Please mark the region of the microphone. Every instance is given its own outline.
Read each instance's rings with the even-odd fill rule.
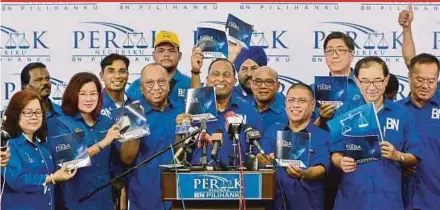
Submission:
[[[202,148],[202,153],[200,158],[200,162],[203,164],[206,164],[207,162],[206,154],[207,152],[207,145],[212,143],[211,140],[207,134],[206,130],[207,128],[207,120],[206,118],[202,118],[201,121],[201,132],[199,136],[198,147],[198,148]]]
[[[225,126],[228,133],[230,135],[236,139],[239,139],[239,136],[242,124],[243,124],[243,118],[241,115],[237,115],[236,113],[232,111],[228,111],[225,115]]]
[[[185,145],[189,145],[188,144],[192,139],[195,136],[201,132],[201,130],[197,127],[190,127],[188,133],[184,138],[185,140],[180,148],[178,149],[173,158],[174,160],[175,158],[176,162],[181,162],[178,159],[178,158],[184,150]]]
[[[223,135],[222,136],[222,131],[223,130],[219,129],[214,133],[212,135],[212,139],[213,147],[211,153],[211,158],[216,161],[218,160],[217,154],[219,150],[219,149],[222,145]]]
[[[7,141],[11,138],[10,134],[6,131],[4,129],[4,124],[6,120],[6,116],[4,115],[5,111],[3,111],[2,116],[0,120],[1,127],[0,128],[0,150],[2,151],[6,151],[8,143]]]
[[[248,144],[251,144],[256,147],[259,152],[260,153],[264,155],[265,153],[258,141],[262,138],[261,134],[257,129],[253,129],[249,124],[244,124],[243,127],[246,137],[246,140]]]

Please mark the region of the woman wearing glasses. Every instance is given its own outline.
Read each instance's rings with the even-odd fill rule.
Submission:
[[[101,85],[100,81],[94,74],[83,72],[74,75],[71,79],[63,95],[62,108],[65,116],[60,116],[50,123],[49,136],[54,136],[76,132],[85,131],[85,141],[87,145],[92,164],[91,166],[78,169],[77,175],[70,181],[60,185],[57,201],[57,208],[78,209],[112,209],[112,191],[110,187],[104,189],[87,200],[78,204],[78,199],[92,191],[98,187],[108,182],[111,178],[110,173],[111,154],[115,148],[114,140],[119,138],[120,135],[118,127],[107,117],[100,114],[102,104]]]
[[[66,170],[65,167],[55,171],[55,166],[51,154],[49,145],[46,141],[47,130],[44,117],[45,113],[42,104],[41,98],[35,93],[31,91],[20,91],[13,96],[9,104],[5,114],[6,116],[5,129],[13,138],[9,140],[10,150],[10,160],[7,166],[2,168],[5,179],[4,191],[1,200],[1,209],[54,209],[54,184],[59,182],[66,181],[73,177],[77,171]]]

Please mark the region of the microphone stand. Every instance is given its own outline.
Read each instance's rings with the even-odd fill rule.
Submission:
[[[201,129],[197,129],[187,135],[186,137],[172,145],[166,147],[152,156],[144,160],[140,163],[130,168],[121,174],[120,174],[112,179],[108,182],[97,188],[91,192],[84,196],[79,199],[78,200],[79,204],[87,200],[95,194],[99,192],[113,183],[128,175],[130,173],[140,167],[147,164],[156,158],[169,150],[173,147],[177,146],[185,141],[189,138],[191,138],[201,132]]]
[[[229,170],[238,170],[238,166],[236,162],[237,162],[238,157],[237,150],[237,142],[239,139],[239,135],[240,135],[236,126],[233,126],[233,134],[231,134],[232,138],[232,154],[230,155],[230,159]]]

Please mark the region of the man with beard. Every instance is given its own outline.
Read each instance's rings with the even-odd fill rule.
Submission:
[[[49,97],[51,93],[51,87],[50,76],[45,64],[38,62],[28,63],[22,70],[21,73],[21,81],[22,89],[26,89],[31,90],[37,93],[43,100],[43,106],[45,110],[46,116],[45,116],[47,120],[64,114],[63,113],[59,105],[53,103]]]
[[[191,79],[187,76],[181,73],[177,68],[182,55],[180,51],[180,42],[178,37],[176,33],[168,31],[161,31],[155,36],[153,56],[154,62],[159,64],[167,70],[168,75],[170,79],[170,92],[169,92],[171,99],[179,101],[184,101],[185,97],[185,90],[191,87]],[[131,96],[135,100],[142,98],[140,79],[136,79],[130,86],[127,91],[127,94]]]
[[[422,160],[416,169],[415,175],[407,176],[404,184],[403,192],[405,209],[409,210],[418,209],[437,209],[440,198],[440,169],[438,166],[438,161],[440,158],[440,99],[435,93],[437,88],[437,82],[439,77],[440,65],[438,59],[433,55],[422,53],[412,58],[409,67],[409,72],[408,76],[411,91],[409,96],[401,100],[399,103],[405,106],[413,115],[418,132],[421,137],[422,151],[421,158]]]

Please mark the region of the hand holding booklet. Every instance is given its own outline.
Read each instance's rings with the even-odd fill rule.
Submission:
[[[235,16],[231,14],[229,14],[227,19],[226,26],[226,32],[228,36],[228,40],[232,42],[240,45],[246,49],[248,49],[250,45],[252,35],[253,31],[253,26],[247,23]]]
[[[215,87],[203,87],[201,88],[194,88],[186,90],[186,96],[185,113],[192,114],[192,121],[199,121],[204,118],[210,121],[215,120],[217,116],[217,109],[215,93]]]
[[[196,47],[198,47],[202,50],[204,58],[227,58],[228,56],[228,45],[227,38],[225,32],[217,29],[212,28],[198,27],[197,30],[197,37],[198,43],[197,41]]]
[[[134,102],[134,103],[112,110],[112,115],[115,120],[120,130],[121,135],[119,141],[122,142],[132,140],[146,136],[150,134],[149,126],[141,108],[139,101]]]
[[[290,165],[302,168],[308,168],[310,165],[310,155],[311,137],[311,133],[299,132],[281,131],[277,131],[276,148],[275,159],[278,165],[282,167],[286,167]]]
[[[50,143],[51,143],[56,165],[60,167],[66,166],[66,168],[71,169],[86,167],[91,165],[90,157],[87,150],[87,146],[85,140],[85,132],[83,131],[78,132],[56,136],[48,138]]]
[[[335,104],[337,109],[342,106],[345,101],[347,97],[348,78],[344,76],[315,76],[315,98],[318,103],[323,104]]]

